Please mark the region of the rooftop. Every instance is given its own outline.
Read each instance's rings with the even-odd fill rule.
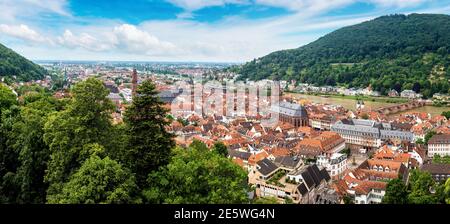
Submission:
[[[308,117],[306,109],[302,106],[298,104],[295,104],[287,102],[280,102],[279,105],[273,105],[271,109],[274,112],[282,114],[289,116],[302,117]]]
[[[258,162],[257,163],[257,164],[259,167],[258,171],[262,174],[264,175],[268,175],[278,169],[278,166],[277,166],[269,160],[266,158]]]
[[[428,142],[428,144],[450,144],[450,134],[437,134],[439,135],[434,135]]]
[[[425,164],[422,166],[422,170],[430,172],[432,174],[450,174],[450,164]]]

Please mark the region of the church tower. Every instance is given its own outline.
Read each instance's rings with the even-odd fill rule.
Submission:
[[[137,72],[136,69],[133,69],[132,78],[132,96],[134,97],[136,93],[138,82]]]

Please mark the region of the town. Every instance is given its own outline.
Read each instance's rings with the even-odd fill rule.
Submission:
[[[274,203],[317,204],[342,204],[346,203],[365,204],[382,203],[389,180],[399,179],[406,184],[409,180],[412,172],[417,171],[430,173],[436,183],[444,183],[450,176],[450,120],[448,116],[415,111],[416,108],[434,104],[432,100],[422,100],[420,94],[410,90],[405,90],[399,93],[395,90],[389,91],[389,97],[401,97],[405,99],[403,105],[387,106],[382,108],[366,107],[363,100],[354,100],[355,109],[349,109],[337,104],[318,103],[308,99],[308,95],[297,96],[291,92],[353,95],[378,97],[379,93],[370,89],[348,89],[340,87],[320,87],[292,82],[280,81],[280,103],[269,108],[278,118],[276,125],[268,126],[262,122],[268,111],[249,113],[249,109],[258,97],[250,91],[244,91],[244,113],[229,113],[224,102],[222,109],[227,113],[218,113],[220,105],[215,105],[212,113],[188,100],[181,101],[174,107],[184,108],[181,113],[167,115],[172,122],[165,128],[175,135],[176,145],[183,147],[187,147],[194,142],[201,142],[210,148],[219,141],[226,146],[228,157],[248,173],[248,183],[254,190],[248,193],[251,199],[260,198],[270,199]],[[12,80],[5,80],[13,90],[23,86],[37,85],[54,90],[54,97],[61,99],[69,97],[69,88],[79,81],[92,77],[99,78],[110,92],[108,96],[117,108],[112,115],[115,124],[123,123],[123,114],[127,106],[132,102],[137,86],[143,81],[149,79],[156,85],[160,100],[164,102],[166,108],[171,109],[183,93],[176,83],[181,81],[194,84],[214,79],[220,83],[235,82],[237,75],[223,70],[230,65],[220,64],[144,64],[120,63],[112,64],[90,63],[68,63],[46,62],[40,64],[52,74],[41,80],[26,82],[16,82]],[[200,98],[204,102],[217,91],[231,91],[225,88],[211,86],[202,88]],[[437,94],[432,98],[448,103],[448,95]],[[255,86],[254,82],[248,81],[243,86]],[[442,111],[450,111],[449,106],[443,106]],[[233,101],[242,100],[235,96]],[[264,83],[274,83],[270,79]]]

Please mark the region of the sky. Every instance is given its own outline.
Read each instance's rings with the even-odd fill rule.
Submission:
[[[278,50],[296,48],[309,43],[334,30],[389,14],[430,13],[450,14],[450,0],[126,0],[0,0],[0,43],[33,60],[76,60],[115,61],[174,61],[197,62],[245,62]]]

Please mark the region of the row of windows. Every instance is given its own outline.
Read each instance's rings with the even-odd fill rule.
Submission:
[[[450,150],[450,147],[430,147],[429,150],[432,151],[443,151]]]

